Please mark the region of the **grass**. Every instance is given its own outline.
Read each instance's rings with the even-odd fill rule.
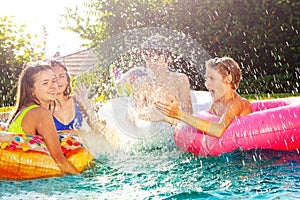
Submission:
[[[266,93],[268,94],[241,94],[241,96],[249,100],[260,100],[271,99],[282,98],[293,97],[300,96],[299,92],[298,94],[284,93],[278,93],[272,94]]]

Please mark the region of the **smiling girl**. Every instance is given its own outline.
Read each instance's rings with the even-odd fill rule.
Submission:
[[[83,118],[79,103],[75,99],[71,94],[72,90],[71,85],[71,79],[67,69],[61,62],[51,61],[51,67],[56,76],[58,88],[57,89],[57,94],[56,99],[51,107],[51,111],[53,112],[53,117],[56,127],[57,131],[64,131],[76,133],[75,130],[79,130],[82,125]]]
[[[53,120],[52,115],[48,109],[51,103],[56,100],[57,84],[57,80],[55,75],[50,66],[46,65],[37,65],[33,67],[27,65],[21,75],[19,82],[16,106],[16,110],[9,123],[8,130],[10,132],[23,134],[40,135],[44,139],[51,156],[62,172],[67,173],[78,174],[78,171],[71,162],[64,157]]]

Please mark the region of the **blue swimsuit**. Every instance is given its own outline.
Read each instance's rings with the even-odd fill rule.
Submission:
[[[78,103],[76,101],[75,104],[75,116],[73,120],[68,124],[65,124],[61,123],[54,115],[53,117],[57,131],[68,130],[77,130],[82,126],[82,122],[83,120],[80,108]]]

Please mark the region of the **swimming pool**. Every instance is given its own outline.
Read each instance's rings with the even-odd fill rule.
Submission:
[[[175,145],[171,137],[164,146],[151,149],[147,149],[136,151],[119,151],[110,155],[99,156],[96,161],[96,165],[83,173],[79,175],[69,175],[64,177],[60,177],[20,181],[0,180],[0,195],[1,199],[113,199],[300,199],[300,165],[299,163],[300,157],[299,153],[295,151],[283,152],[267,150],[237,151],[216,157],[198,157],[191,154],[180,151]]]

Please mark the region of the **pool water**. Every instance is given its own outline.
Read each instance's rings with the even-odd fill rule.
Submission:
[[[198,157],[191,154],[183,152],[177,148],[171,138],[163,147],[151,148],[135,151],[119,151],[112,154],[99,156],[95,161],[96,165],[79,175],[70,175],[62,177],[46,178],[42,179],[18,181],[10,180],[0,180],[0,199],[99,199],[300,199],[300,157],[299,152],[295,151],[281,152],[283,151],[260,150],[242,151],[238,150],[215,157]]]

